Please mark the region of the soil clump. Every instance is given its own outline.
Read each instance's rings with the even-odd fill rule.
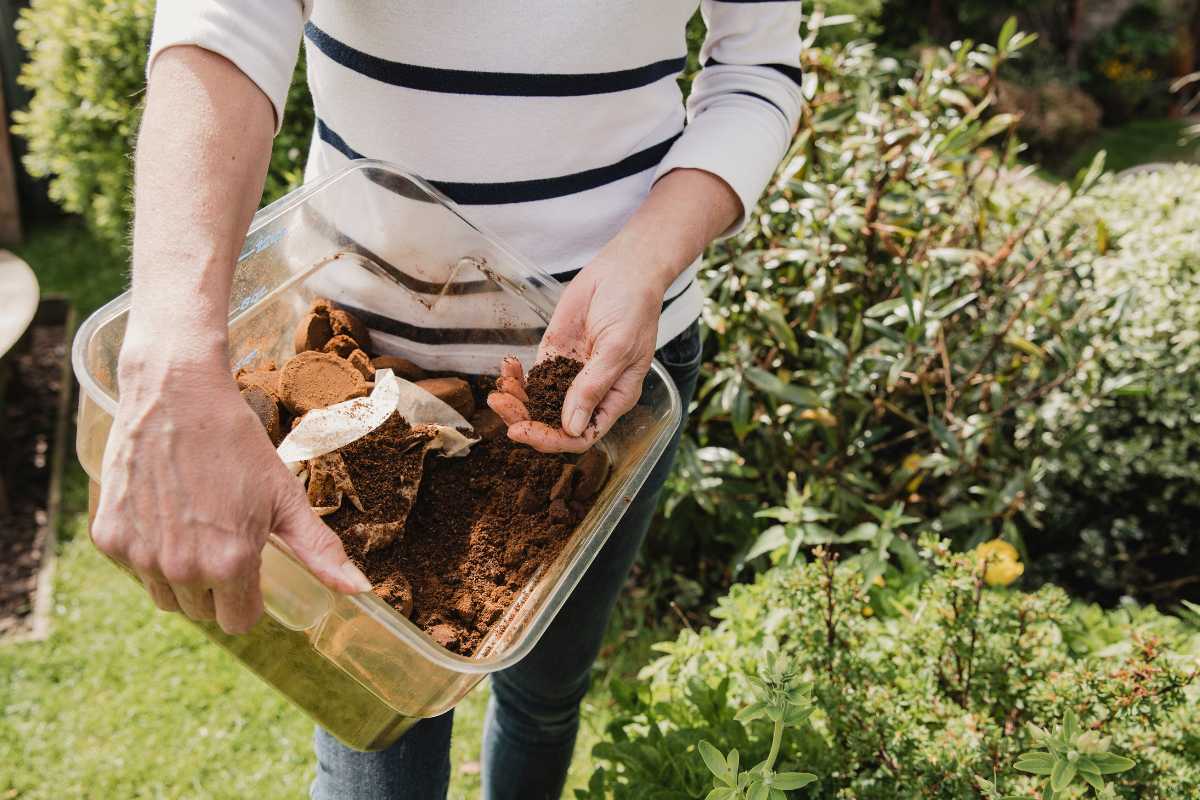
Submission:
[[[583,367],[583,363],[564,356],[557,356],[538,363],[528,373],[525,389],[529,399],[526,405],[531,420],[543,423],[553,428],[562,428],[562,406],[569,387]]]

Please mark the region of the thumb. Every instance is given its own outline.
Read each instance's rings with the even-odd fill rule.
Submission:
[[[294,494],[283,500],[273,529],[277,536],[288,544],[297,557],[329,588],[348,594],[364,593],[371,590],[371,582],[348,557],[338,536],[315,515],[301,494],[300,499]]]
[[[596,409],[627,366],[627,359],[614,356],[616,348],[606,347],[599,341],[590,358],[571,384],[564,399],[562,421],[563,430],[570,436],[577,437],[583,434]]]

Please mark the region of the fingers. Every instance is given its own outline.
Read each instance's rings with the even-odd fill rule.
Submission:
[[[517,378],[506,376],[502,376],[497,381],[497,388],[500,392],[508,394],[518,399],[523,403],[528,403],[529,399],[524,387],[521,382]]]
[[[190,618],[198,621],[215,619],[216,615],[214,602],[211,590],[205,587],[196,585],[172,584],[171,588],[183,612]]]
[[[348,558],[340,540],[315,514],[308,505],[304,494],[297,488],[296,493],[283,500],[283,504],[276,516],[275,533],[289,545],[297,557],[327,586],[347,595],[371,591],[371,582]]]
[[[597,408],[623,373],[629,369],[629,362],[625,359],[613,357],[610,350],[601,350],[593,355],[576,377],[568,391],[563,404],[563,430],[568,434],[575,437],[582,436]]]
[[[263,612],[263,602],[260,584],[259,570],[255,569],[251,573],[226,583],[212,591],[211,595],[214,602],[216,620],[225,632],[231,634],[240,634],[248,632],[254,625]]]
[[[644,370],[634,366],[623,372],[607,393],[592,417],[593,423],[589,430],[594,430],[597,438],[603,437],[619,419],[636,405],[640,397],[644,380],[649,366]]]
[[[491,392],[487,398],[487,404],[503,421],[506,425],[511,426],[516,423],[530,419],[528,411],[524,403],[512,395],[502,392]]]
[[[180,612],[181,608],[174,593],[169,584],[164,581],[150,577],[142,576],[142,582],[151,599],[160,610],[168,612]]]
[[[514,379],[520,384],[524,385],[524,374],[523,367],[519,359],[514,356],[507,356],[502,360],[500,372],[502,377]]]
[[[581,453],[589,449],[599,437],[598,430],[593,427],[588,427],[583,436],[577,437],[570,436],[560,429],[553,428],[543,423],[534,421],[521,421],[509,426],[508,435],[511,440],[524,444],[542,452],[558,452]]]

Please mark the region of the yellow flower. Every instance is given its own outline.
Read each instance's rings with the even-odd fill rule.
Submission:
[[[870,617],[874,616],[874,609],[870,606],[865,606],[861,612],[864,617]]]
[[[977,561],[981,566],[986,565],[986,570],[984,576],[986,583],[991,586],[1008,586],[1023,574],[1024,566],[1019,560],[1019,555],[1015,547],[1008,542],[999,539],[995,539],[980,545],[975,549],[975,556]]]
[[[873,580],[873,584],[878,587],[884,587],[886,584],[885,580],[881,575],[877,575]]]
[[[798,416],[807,421],[814,421],[823,426],[829,428],[837,427],[838,423],[837,418],[826,408],[821,407],[813,409],[804,409]]]
[[[924,456],[917,453],[912,453],[905,457],[901,463],[901,469],[910,472],[916,473],[907,482],[905,486],[907,492],[912,493],[916,492],[919,488],[924,479],[924,474],[918,471]]]

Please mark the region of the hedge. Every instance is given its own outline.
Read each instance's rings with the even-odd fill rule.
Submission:
[[[14,132],[29,143],[24,168],[34,177],[49,178],[50,197],[66,211],[82,215],[92,229],[115,247],[125,247],[131,216],[132,160],[145,86],[145,68],[154,9],[153,0],[34,0],[21,12],[17,25],[20,44],[31,54],[18,80],[34,94],[28,107],[14,112]],[[300,183],[314,118],[300,59],[289,96],[283,129],[276,139],[263,201],[269,202]]]

